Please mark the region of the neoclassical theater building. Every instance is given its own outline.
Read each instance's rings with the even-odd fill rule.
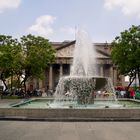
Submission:
[[[28,82],[28,88],[33,89],[38,88],[48,90],[55,90],[56,87],[58,83],[60,77],[69,75],[70,74],[70,70],[73,60],[73,53],[75,46],[75,41],[66,41],[62,42],[51,42],[53,48],[54,47],[56,51],[56,58],[55,62],[48,67],[46,69],[44,73],[44,79],[42,80],[33,79]],[[112,81],[113,85],[124,85],[124,76],[120,75],[119,74],[112,62],[110,55],[111,53],[111,44],[107,43],[95,43],[94,42],[93,47],[95,47],[97,54],[96,63],[97,61],[97,69],[99,76],[109,77]]]

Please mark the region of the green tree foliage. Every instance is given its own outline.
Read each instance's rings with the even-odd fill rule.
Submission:
[[[129,87],[136,77],[137,74],[140,82],[140,24],[139,26],[135,26],[133,25],[132,27],[125,31],[120,33],[120,36],[117,36],[113,42],[112,43],[112,52],[111,54],[113,62],[117,67],[121,74],[125,75],[129,75],[130,79],[130,82],[128,86]]]
[[[40,78],[44,71],[46,67],[54,61],[55,56],[55,52],[51,45],[48,41],[49,40],[39,36],[37,37],[34,36],[30,34],[29,35],[21,37],[21,41],[23,52],[24,60],[23,71],[24,77],[22,83],[25,87],[25,83],[28,79],[29,78]]]
[[[53,62],[55,57],[55,51],[51,46],[51,45],[48,40],[40,36],[36,37],[32,35],[29,35],[21,37],[20,43],[17,39],[14,39],[10,36],[0,35],[0,78],[3,82],[5,85],[5,86],[7,90],[6,79],[9,78],[11,79],[11,88],[13,87],[12,83],[15,84],[16,82],[16,86],[21,87],[24,85],[26,91],[26,81],[30,78],[40,78],[47,66]],[[23,79],[22,81],[20,80]]]
[[[6,78],[11,77],[12,77],[17,74],[18,74],[21,69],[22,65],[22,55],[21,50],[22,52],[21,46],[17,39],[14,39],[10,36],[0,35],[0,78],[3,82],[5,85],[5,86],[7,90],[7,86],[5,82]]]

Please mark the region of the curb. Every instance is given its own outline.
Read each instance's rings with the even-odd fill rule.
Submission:
[[[9,121],[45,121],[60,122],[116,122],[114,121],[118,122],[116,121],[127,122],[131,122],[140,121],[140,118],[30,118],[22,116],[18,117],[14,116],[8,116],[4,117],[0,117],[0,121],[4,121],[2,120]]]

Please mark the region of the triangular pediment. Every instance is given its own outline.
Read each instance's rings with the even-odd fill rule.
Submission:
[[[56,57],[71,58],[73,57],[73,54],[75,46],[75,41],[71,42],[67,44],[64,46],[63,46],[56,50]],[[109,54],[108,54],[101,50],[97,49],[97,47],[98,47],[100,46],[96,46],[96,51],[97,58],[110,58]]]
[[[56,57],[73,57],[73,53],[75,46],[76,45],[69,45],[71,46],[64,47],[60,49],[59,48],[56,52]]]

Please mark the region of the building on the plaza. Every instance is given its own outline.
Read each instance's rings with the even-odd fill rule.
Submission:
[[[47,90],[49,89],[51,90],[55,90],[55,88],[58,83],[60,77],[65,76],[70,74],[70,69],[73,59],[73,52],[75,45],[75,41],[65,41],[63,42],[51,42],[56,51],[56,59],[54,63],[52,64],[47,68],[46,69],[44,73],[44,78],[43,80],[39,80],[35,79],[29,81],[27,87],[31,89],[31,90],[35,88],[39,88]],[[112,81],[113,85],[123,85],[124,83],[124,76],[118,74],[118,72],[113,64],[110,56],[111,52],[111,44],[109,43],[94,43],[93,46],[94,47],[96,48],[97,56],[97,69],[99,76],[109,77]]]

